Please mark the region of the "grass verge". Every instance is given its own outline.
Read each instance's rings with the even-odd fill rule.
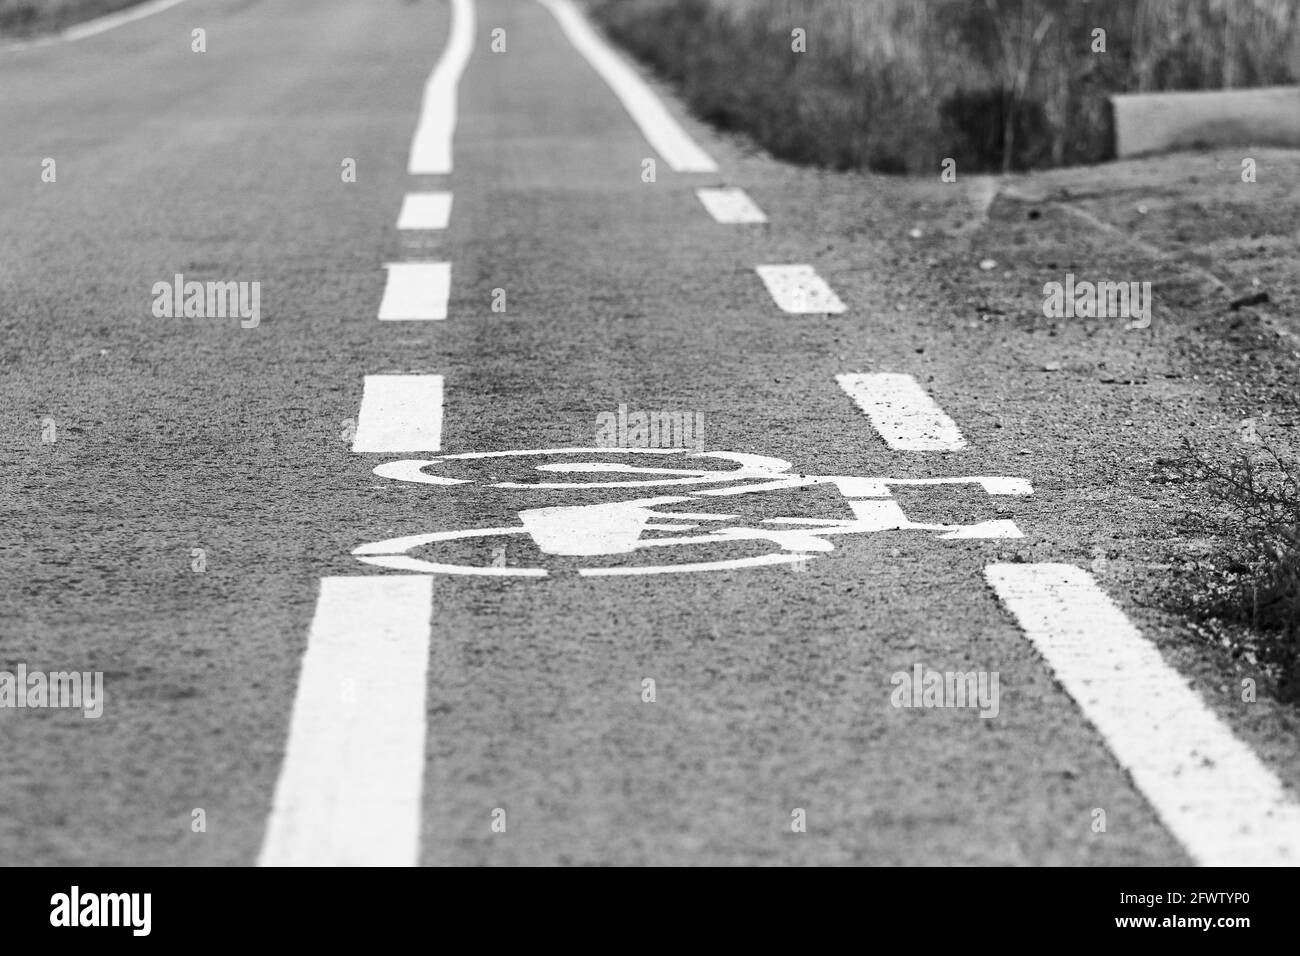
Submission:
[[[1239,452],[1231,458],[1212,458],[1186,441],[1182,455],[1172,466],[1184,479],[1202,485],[1209,506],[1187,517],[1192,523],[1226,543],[1212,560],[1197,563],[1190,569],[1184,609],[1195,621],[1223,632],[1236,653],[1247,652],[1276,673],[1278,698],[1292,702],[1300,701],[1300,464],[1265,445],[1256,453]],[[1246,632],[1227,637],[1233,628],[1248,628]]]
[[[589,0],[591,12],[613,38],[671,82],[697,113],[722,129],[746,132],[780,159],[840,169],[867,168],[884,172],[931,172],[949,156],[965,171],[991,171],[1097,162],[1109,158],[1112,141],[1108,95],[1116,92],[1211,89],[1295,83],[1300,69],[1300,5],[1288,0],[1095,0],[1087,4],[1045,0]]]
[[[0,0],[0,37],[17,39],[55,32],[82,21],[113,12],[138,4],[142,0]]]

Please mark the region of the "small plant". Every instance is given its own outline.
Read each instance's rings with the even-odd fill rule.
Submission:
[[[1226,463],[1210,461],[1186,440],[1177,468],[1187,480],[1205,484],[1213,510],[1196,516],[1197,520],[1230,543],[1222,561],[1202,567],[1201,591],[1193,603],[1201,618],[1248,625],[1262,637],[1257,649],[1261,662],[1277,670],[1279,677],[1279,698],[1300,701],[1300,465],[1279,455],[1274,449],[1262,445],[1257,455],[1241,453]]]

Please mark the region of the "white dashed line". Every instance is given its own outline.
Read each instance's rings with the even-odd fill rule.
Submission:
[[[451,278],[451,264],[447,262],[386,263],[387,280],[378,315],[379,320],[446,320]]]
[[[764,213],[742,189],[731,187],[726,188],[701,188],[696,191],[699,199],[717,222],[725,224],[749,224],[764,223],[768,221]]]
[[[425,87],[421,111],[412,144],[407,171],[413,175],[442,175],[451,173],[453,167],[452,146],[457,116],[458,84],[471,55],[475,26],[475,13],[472,0],[452,0],[451,31],[447,44]]]
[[[432,579],[425,575],[322,578],[294,703],[287,747],[259,860],[259,866],[410,866],[418,863],[422,783],[425,770],[426,688],[432,608]]]
[[[870,419],[876,430],[891,449],[913,451],[956,451],[966,448],[967,444],[956,425],[910,375],[882,373],[836,375],[836,381]]]
[[[804,314],[843,313],[846,307],[810,265],[759,265],[756,270],[778,306],[787,313]]]
[[[452,194],[445,192],[407,194],[404,198],[397,224],[398,230],[439,230],[447,228],[452,208]]]
[[[985,577],[1065,688],[1169,829],[1199,864],[1217,866],[1292,865],[1300,864],[1300,807],[1284,790],[1279,780],[1206,706],[1183,678],[1164,662],[1157,648],[1143,636],[1082,568],[1059,564],[994,564],[985,569]]]
[[[570,0],[539,0],[555,17],[570,42],[607,84],[621,102],[650,145],[673,170],[679,172],[717,172],[716,163],[693,141],[660,100],[635,71],[627,65],[599,34],[590,25]]]
[[[154,0],[135,6],[131,9],[111,14],[82,23],[64,30],[60,35],[62,39],[73,41],[97,35],[125,24],[163,11],[184,2],[184,0]]]
[[[352,449],[354,453],[390,453],[440,450],[443,413],[443,376],[402,374],[398,375],[367,375],[364,380],[363,393]]]

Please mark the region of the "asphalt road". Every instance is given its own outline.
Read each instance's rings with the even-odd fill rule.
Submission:
[[[971,254],[962,230],[919,246],[907,237],[914,224],[982,215],[965,190],[787,168],[667,107],[719,171],[674,172],[540,2],[479,0],[448,175],[410,175],[406,167],[426,83],[449,38],[447,3],[331,0],[191,0],[95,37],[0,53],[0,401],[5,481],[0,569],[0,668],[104,671],[105,713],[0,708],[0,861],[9,864],[249,865],[258,862],[416,862],[423,864],[1183,864],[1231,859],[1233,841],[1189,831],[1154,753],[1204,757],[1218,745],[1142,724],[1162,676],[1131,672],[1090,703],[1058,676],[984,578],[987,566],[1065,563],[1089,571],[1097,547],[1124,550],[1170,533],[1142,457],[1170,436],[1161,407],[1213,406],[1209,387],[1173,380],[1142,409],[1116,409],[1104,387],[1043,375],[1035,342],[1009,344],[972,327],[946,259]],[[914,478],[993,476],[1028,480],[1034,494],[997,498],[972,485],[898,487],[894,498],[918,524],[1014,521],[1023,538],[946,540],[924,529],[845,534],[804,562],[681,573],[582,575],[577,571],[788,554],[769,541],[740,539],[595,557],[550,554],[526,536],[449,543],[429,560],[549,569],[547,577],[405,573],[359,562],[353,551],[368,542],[446,530],[518,526],[520,510],[604,503],[676,491],[493,489],[492,480],[540,475],[514,459],[469,460],[436,472],[484,481],[445,487],[375,476],[382,462],[462,453],[591,447],[600,415],[621,407],[702,415],[706,450],[778,457],[800,475]],[[342,636],[385,649],[343,659],[337,710],[299,696],[327,579],[407,577],[430,586],[427,674],[374,628],[364,606]],[[1101,580],[1112,601],[1204,699],[1205,716],[1245,753],[1261,755],[1245,777],[1296,786],[1295,732],[1279,707],[1206,692],[1213,662],[1179,644],[1177,624]],[[353,452],[366,376],[442,376],[441,449]],[[952,451],[894,449],[837,383],[838,374],[909,374],[960,431],[965,447]],[[854,513],[835,484],[662,505],[682,513],[725,512],[750,529],[782,515],[846,522]],[[998,672],[1002,699],[991,720],[969,707],[895,708],[891,674],[927,670]],[[153,285],[186,279],[260,282],[261,320],[155,317]],[[389,263],[451,262],[446,320],[379,321]],[[777,307],[754,267],[810,263],[846,306],[840,314],[790,314]],[[337,806],[303,810],[286,773],[292,738],[327,754],[340,713],[364,734],[302,778],[340,787]],[[1242,859],[1285,862],[1300,844],[1292,797],[1242,845]],[[744,188],[769,221],[741,226],[715,222],[694,191],[720,185]],[[397,230],[404,195],[426,189],[455,196],[447,229]],[[1133,336],[1118,323],[1060,335],[1117,367],[1134,356]],[[1211,783],[1203,816],[1258,805],[1250,780],[1236,796],[1211,770],[1191,768],[1189,784]],[[392,780],[341,776],[412,757],[423,772],[399,795]],[[268,849],[279,812],[317,857],[286,859]],[[1078,262],[1115,253],[1063,221],[1046,242],[1075,243]],[[1176,334],[1159,328],[1142,345],[1148,365],[1170,361]],[[1118,698],[1133,716],[1119,731],[1099,729]],[[378,822],[368,850],[344,831]],[[388,824],[414,805],[418,833]],[[647,466],[684,468],[679,456],[645,456]],[[423,737],[402,707],[423,706]],[[206,30],[206,53],[191,50],[193,29]]]

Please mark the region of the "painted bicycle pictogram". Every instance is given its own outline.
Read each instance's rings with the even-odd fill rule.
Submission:
[[[445,488],[476,483],[473,479],[453,477],[445,472],[468,463],[495,466],[508,459],[525,464],[528,480],[492,480],[477,483],[523,496],[599,491],[620,493],[653,489],[659,493],[607,502],[520,508],[517,525],[447,530],[404,536],[363,545],[352,552],[360,561],[377,567],[421,573],[546,577],[551,571],[542,565],[514,566],[437,559],[436,552],[454,542],[528,540],[541,555],[594,560],[576,573],[588,577],[694,572],[780,565],[806,560],[831,551],[838,536],[898,531],[927,532],[942,540],[1022,537],[1014,521],[1002,519],[965,524],[919,523],[909,519],[891,493],[891,486],[979,484],[989,496],[1023,496],[1033,494],[1028,480],[1008,477],[903,478],[815,475],[793,472],[791,462],[768,456],[729,452],[690,452],[684,449],[563,448],[445,455],[436,458],[390,462],[373,469],[381,477]],[[817,485],[834,486],[853,514],[848,520],[781,514],[744,524],[724,508],[729,499]],[[741,542],[760,545],[763,553],[696,560],[697,552]],[[646,455],[671,456],[684,467],[650,467],[637,460]],[[594,561],[643,554],[655,555],[655,564]],[[664,510],[689,503],[710,506],[687,511]]]

